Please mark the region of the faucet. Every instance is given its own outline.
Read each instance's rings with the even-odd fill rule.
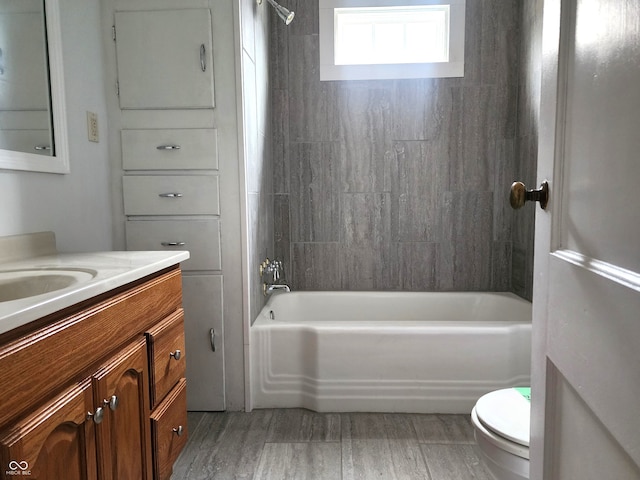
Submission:
[[[290,287],[283,282],[284,278],[284,269],[283,262],[279,260],[270,261],[268,258],[260,266],[260,273],[263,283],[263,294],[266,296],[271,294],[277,291],[290,292]]]

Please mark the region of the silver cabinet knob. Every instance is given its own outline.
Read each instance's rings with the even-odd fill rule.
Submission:
[[[119,401],[118,396],[114,395],[109,399],[104,399],[103,402],[104,407],[108,406],[111,411],[115,411],[118,407],[119,405]]]
[[[103,421],[104,415],[104,411],[103,407],[98,407],[95,412],[95,413],[88,412],[87,415],[87,419],[92,418],[95,424],[99,424]]]
[[[184,433],[184,429],[182,425],[181,425],[176,428],[173,428],[172,430],[176,435],[180,437]]]
[[[175,360],[179,360],[180,359],[182,355],[181,350],[178,349],[174,351],[176,352],[170,352],[169,356],[175,359]]]

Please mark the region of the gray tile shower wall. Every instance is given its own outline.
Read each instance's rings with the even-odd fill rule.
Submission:
[[[531,212],[514,214],[508,206],[508,189],[516,175],[535,173],[535,84],[530,71],[537,59],[527,37],[537,35],[535,0],[468,0],[466,18],[465,74],[464,78],[319,82],[318,2],[314,0],[292,0],[286,5],[297,13],[289,28],[272,15],[270,61],[275,209],[275,256],[284,259],[292,289],[303,290],[511,290],[530,298],[533,219]],[[521,83],[528,98],[521,98]]]

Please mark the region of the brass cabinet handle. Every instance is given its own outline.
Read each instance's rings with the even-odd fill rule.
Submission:
[[[528,201],[538,201],[542,209],[546,209],[548,203],[549,193],[549,186],[547,181],[545,179],[538,190],[527,190],[525,184],[521,182],[514,182],[511,187],[510,194],[510,204],[513,209],[519,209]]]
[[[181,350],[178,349],[174,351],[176,352],[170,352],[169,356],[172,358],[176,359],[174,360],[178,360],[180,359],[182,355]]]

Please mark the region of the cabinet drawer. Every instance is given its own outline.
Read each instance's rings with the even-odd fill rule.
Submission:
[[[207,219],[205,220],[130,220],[126,222],[126,233],[127,249],[132,250],[189,250],[191,258],[180,265],[186,270],[221,270],[220,231],[218,219]]]
[[[181,378],[185,376],[185,350],[184,319],[183,310],[181,309],[175,313],[151,328],[146,333],[149,352],[149,361],[152,408],[160,402],[176,383]]]
[[[123,176],[124,211],[126,215],[169,215],[192,214],[219,214],[219,181],[218,176],[200,176]]]
[[[154,478],[158,480],[170,479],[174,463],[188,438],[187,426],[186,393],[186,379],[182,378],[176,386],[156,409],[151,413],[151,429],[154,448]]]
[[[218,169],[217,146],[217,131],[213,129],[135,129],[135,130],[121,130],[123,165],[124,170],[161,170]]]

